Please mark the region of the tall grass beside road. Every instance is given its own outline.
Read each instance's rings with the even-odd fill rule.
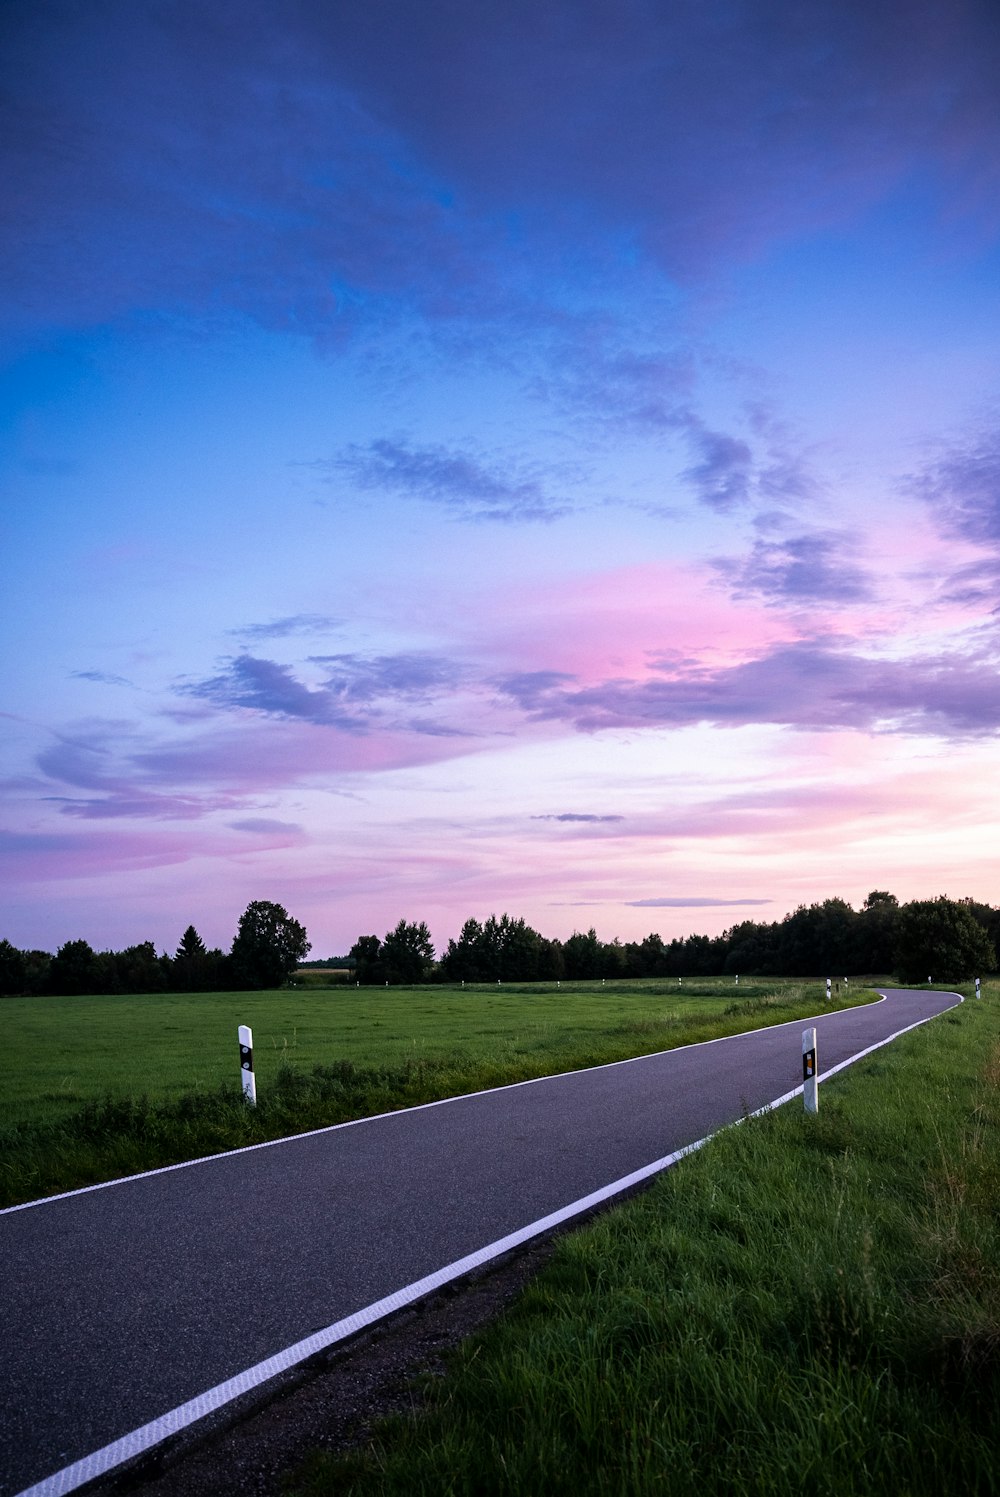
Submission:
[[[503,1320],[460,1350],[448,1375],[417,1389],[415,1413],[380,1426],[371,1445],[344,1457],[314,1456],[288,1485],[297,1497],[479,1494],[707,1497],[898,1494],[914,1497],[995,1493],[1000,1485],[1000,1259],[1000,984],[990,983],[983,996],[921,1027],[820,1086],[820,1113],[810,1118],[798,1102],[728,1130],[665,1175],[647,1193],[558,1242],[554,1258]]]
[[[815,1014],[826,1009],[824,983],[717,981],[590,983],[455,989],[363,989],[322,995],[292,991],[227,994],[4,1000],[5,1043],[0,1056],[0,1206],[300,1131],[490,1087],[653,1052]],[[236,1028],[241,1021],[253,1026],[258,1105],[248,1109],[240,1094]],[[840,988],[832,1008],[871,1000],[871,991]]]

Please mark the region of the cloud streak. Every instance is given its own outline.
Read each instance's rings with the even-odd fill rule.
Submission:
[[[626,905],[633,908],[669,908],[673,909],[760,906],[773,903],[770,899],[760,898],[719,899],[710,897],[692,896],[682,897],[651,898],[625,901]]]
[[[547,494],[536,479],[511,477],[465,453],[440,447],[429,447],[382,438],[363,447],[353,446],[326,466],[341,473],[363,490],[401,494],[444,506],[459,518],[507,523],[526,522],[551,522],[571,514],[572,506]]]
[[[559,823],[594,824],[621,823],[626,819],[623,815],[617,814],[557,813],[559,814],[543,814],[535,815],[530,819],[544,821],[554,821]]]
[[[753,659],[715,669],[695,666],[640,680],[611,680],[583,689],[568,689],[561,681],[539,686],[530,695],[530,710],[534,718],[565,721],[586,732],[617,728],[675,728],[705,724],[730,727],[765,724],[811,729],[846,728],[861,732],[884,731],[961,737],[996,733],[1000,728],[1000,681],[995,661],[941,655],[895,661],[863,655],[849,646],[806,640],[776,647]],[[524,706],[529,704],[514,682],[505,689]]]

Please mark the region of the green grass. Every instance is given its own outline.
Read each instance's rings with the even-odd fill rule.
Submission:
[[[354,989],[316,993],[297,989],[258,993],[15,999],[3,1000],[4,1042],[0,1056],[0,1201],[3,1205],[240,1145],[473,1090],[641,1054],[817,1013],[826,1007],[823,983],[721,979],[716,981],[589,983],[466,988]],[[241,1021],[253,1027],[259,1106],[247,1110],[239,1097],[236,1029]],[[835,1005],[865,1001],[872,995],[856,986]]]
[[[637,1199],[560,1241],[552,1261],[506,1317],[459,1351],[446,1378],[427,1381],[414,1414],[380,1425],[372,1445],[344,1457],[314,1455],[288,1487],[301,1497],[477,1494],[720,1497],[887,1493],[917,1497],[996,1492],[1000,1430],[1000,985],[992,983],[983,997],[915,1031],[821,1087],[819,1116],[807,1117],[798,1103],[726,1131]]]

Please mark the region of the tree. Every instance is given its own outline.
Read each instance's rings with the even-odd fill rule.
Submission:
[[[47,988],[50,993],[70,996],[100,992],[102,968],[97,955],[84,939],[65,942],[58,950],[48,969]]]
[[[880,908],[887,908],[898,909],[898,899],[890,891],[874,890],[867,895],[863,905],[863,910],[867,911]]]
[[[566,975],[571,979],[592,979],[601,976],[601,947],[593,926],[585,935],[576,931],[562,944]]]
[[[487,976],[483,925],[476,918],[470,918],[465,921],[458,940],[450,939],[442,958],[442,967],[445,974],[450,980],[476,982],[485,981]]]
[[[410,924],[401,919],[393,931],[387,933],[381,947],[380,959],[386,981],[397,984],[416,984],[424,981],[434,957],[434,950],[427,925],[423,922]]]
[[[561,967],[553,949],[553,943],[547,941],[522,918],[511,917],[505,913],[498,919],[492,913],[482,925],[475,917],[465,921],[458,941],[450,940],[442,960],[443,973],[450,979],[475,982],[530,981],[561,976]]]
[[[172,966],[172,974],[174,985],[183,991],[189,992],[204,991],[208,977],[208,955],[203,941],[193,924],[189,925],[184,931],[174,956]]]
[[[34,949],[21,952],[25,965],[25,992],[32,994],[42,993],[48,991],[48,976],[53,959],[50,953]]]
[[[354,960],[356,981],[360,984],[367,984],[384,981],[381,972],[379,957],[381,949],[381,942],[377,936],[373,934],[359,937],[348,953],[349,957]]]
[[[27,965],[23,953],[12,945],[9,940],[5,939],[0,942],[0,996],[16,995],[24,992],[27,972]]]
[[[240,918],[238,929],[231,951],[234,979],[242,986],[260,989],[278,987],[288,981],[298,962],[304,958],[310,947],[305,928],[290,916],[282,905],[266,901],[255,901],[249,905]]]
[[[913,901],[900,909],[897,931],[896,970],[901,980],[908,982],[924,982],[929,977],[936,982],[955,983],[996,968],[996,953],[984,931],[966,904],[941,896],[933,900]]]
[[[868,973],[888,973],[894,968],[899,916],[899,907],[897,898],[887,891],[873,890],[866,897],[858,922],[858,940],[859,970]]]
[[[107,990],[125,993],[146,993],[164,991],[167,985],[167,970],[169,966],[169,958],[157,958],[154,942],[148,941],[117,952],[102,953],[99,959],[103,963],[108,974]]]

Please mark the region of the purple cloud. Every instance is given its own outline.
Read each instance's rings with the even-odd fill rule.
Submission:
[[[352,327],[359,297],[444,304],[448,295],[475,281],[474,229],[458,227],[456,213],[401,139],[323,65],[318,44],[324,12],[307,4],[279,16],[223,3],[212,16],[184,7],[155,15],[115,0],[100,0],[85,14],[58,0],[47,13],[5,15],[6,103],[0,118],[8,272],[21,314],[50,325],[101,323],[138,308],[156,307],[212,322],[245,315],[271,329],[335,339]]]
[[[108,725],[102,731],[92,730],[89,741],[64,739],[39,753],[36,763],[45,777],[93,793],[85,796],[44,796],[47,802],[58,806],[62,814],[81,820],[101,820],[123,818],[166,820],[195,820],[227,803],[226,797],[214,796],[208,801],[200,795],[185,791],[173,792],[150,785],[148,778],[136,774],[133,766],[123,767],[115,752],[130,742],[130,736],[124,728]]]
[[[947,577],[941,596],[943,602],[980,609],[985,608],[993,615],[1000,613],[1000,555],[960,566]]]
[[[332,632],[343,627],[344,620],[326,615],[308,613],[288,616],[266,623],[251,624],[237,629],[229,630],[230,634],[241,639],[263,640]]]
[[[692,421],[689,428],[689,439],[698,459],[695,464],[682,472],[681,477],[692,485],[700,502],[717,511],[727,511],[750,499],[753,456],[750,446],[741,439],[722,433],[709,430]]]
[[[336,694],[324,689],[311,689],[297,680],[289,667],[245,654],[234,659],[222,673],[207,680],[187,685],[184,689],[186,693],[222,707],[243,708],[273,716],[291,718],[322,725],[339,727],[347,731],[360,731],[364,725],[358,718],[341,710]]]
[[[97,684],[103,684],[117,686],[132,687],[133,683],[122,676],[98,670],[88,670],[84,671],[74,671],[70,674],[76,679],[87,680]]]
[[[422,717],[398,718],[398,708],[415,703],[436,703],[463,685],[469,672],[449,659],[424,653],[369,656],[348,653],[308,657],[311,665],[325,667],[325,677],[317,686],[306,686],[287,665],[245,654],[232,659],[219,674],[202,681],[184,684],[180,690],[219,709],[243,709],[270,717],[302,722],[355,734],[367,734],[377,726],[382,730],[410,732],[430,737],[455,738],[471,736],[465,728]]]
[[[908,486],[928,504],[936,522],[944,534],[992,548],[1000,548],[1000,437],[991,433],[966,448],[954,448],[909,481]]]
[[[505,201],[530,214],[581,227],[581,203],[595,216],[635,231],[675,274],[697,276],[724,251],[747,255],[785,235],[845,220],[904,179],[917,153],[932,160],[952,201],[987,217],[997,194],[1000,143],[993,82],[1000,69],[1000,39],[989,4],[976,2],[946,14],[931,0],[909,0],[902,21],[898,6],[819,0],[802,15],[779,0],[740,0],[734,5],[655,8],[639,0],[582,6],[556,2],[541,14],[523,5],[438,11],[412,0],[369,6],[366,28],[325,39],[330,59],[450,180],[459,180],[472,200]],[[468,92],[469,61],[475,69],[475,97]]]
[[[899,6],[817,0],[803,16],[780,0],[739,0],[731,6],[652,7],[640,0],[585,5],[429,7],[414,0],[370,0],[361,26],[316,0],[283,6],[141,7],[118,0],[5,7],[6,104],[0,122],[8,283],[22,312],[60,326],[113,319],[136,308],[164,307],[205,320],[247,315],[267,327],[326,338],[352,326],[358,305],[416,301],[437,320],[454,319],[485,298],[498,318],[512,313],[511,222],[543,252],[569,226],[582,252],[610,226],[629,243],[637,240],[676,276],[698,279],[724,255],[753,256],[763,245],[849,219],[908,179],[916,159],[929,160],[950,206],[986,218],[1000,195],[1000,124],[994,104],[1000,45],[991,5],[980,0],[947,10],[930,0]]]
[[[617,814],[608,814],[604,815],[580,813],[560,813],[558,814],[544,814],[532,816],[531,820],[552,821],[563,823],[616,823],[625,821],[624,816]]]
[[[177,820],[196,820],[204,816],[207,811],[219,808],[217,802],[208,803],[194,795],[175,795],[146,792],[136,789],[115,791],[109,783],[108,793],[99,798],[43,797],[46,801],[58,805],[63,814],[82,820],[134,819]]]
[[[256,836],[271,838],[278,837],[288,844],[302,840],[306,837],[304,828],[297,824],[276,819],[253,817],[227,823],[231,829]]]
[[[694,360],[689,350],[637,348],[630,343],[628,331],[606,316],[596,327],[592,318],[559,319],[555,335],[549,342],[543,372],[536,375],[529,384],[530,393],[565,410],[585,415],[589,431],[599,427],[617,437],[625,427],[657,433],[685,429],[692,419],[688,404],[695,382]]]
[[[26,882],[51,886],[54,882],[70,879],[87,879],[105,874],[166,866],[186,862],[193,856],[189,839],[176,840],[171,835],[151,836],[147,830],[136,836],[116,834],[103,829],[99,832],[29,833],[0,830],[0,871],[10,877],[12,887],[18,888]]]
[[[829,532],[825,534],[805,534],[778,541],[757,541],[748,557],[741,559],[721,558],[714,563],[717,570],[729,583],[735,597],[759,595],[773,602],[833,602],[850,603],[868,600],[873,594],[871,576],[851,559],[852,539],[844,533]]]
[[[397,440],[377,439],[365,447],[352,447],[326,467],[342,472],[364,489],[406,494],[444,505],[466,519],[511,522],[549,522],[569,514],[573,507],[546,494],[536,479],[511,477],[489,468],[470,455],[438,447],[420,447]]]
[[[773,900],[758,898],[728,899],[718,899],[710,897],[669,897],[625,901],[626,906],[636,908],[689,908],[743,906],[758,906],[773,903]]]
[[[311,662],[332,668],[323,687],[341,701],[351,703],[365,703],[388,698],[427,700],[460,686],[467,673],[448,658],[415,652],[371,657],[348,653],[308,657]]]
[[[806,640],[776,647],[764,655],[733,666],[671,670],[668,679],[614,680],[572,691],[556,680],[539,686],[531,706],[535,718],[571,722],[582,731],[627,727],[737,726],[766,723],[812,729],[844,728],[955,736],[994,734],[1000,729],[1000,678],[993,660],[954,656],[916,657],[904,661],[876,659],[853,652],[849,645]]]
[[[516,673],[497,679],[494,684],[500,694],[511,699],[523,710],[530,715],[548,716],[550,707],[557,694],[563,692],[577,678],[570,674],[549,670],[532,671]]]

